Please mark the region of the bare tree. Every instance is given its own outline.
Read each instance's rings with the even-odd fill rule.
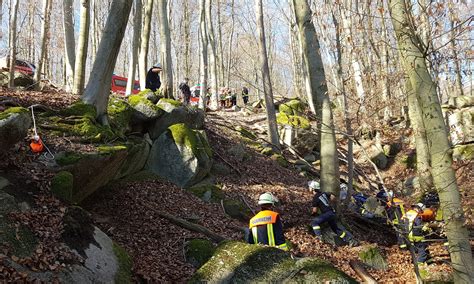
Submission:
[[[207,64],[208,58],[207,50],[208,41],[206,19],[206,0],[200,0],[200,19],[199,23],[200,39],[201,46],[200,59],[200,83],[201,87],[199,104],[199,108],[206,110],[207,100],[207,92],[208,70],[208,62]]]
[[[39,82],[41,79],[41,75],[43,71],[43,68],[44,60],[48,51],[47,50],[47,44],[49,35],[50,19],[52,0],[43,0],[43,20],[41,34],[41,50],[40,55],[37,66],[37,70],[35,74],[35,78],[34,78],[38,85],[39,87]]]
[[[231,28],[229,36],[228,45],[227,63],[227,67],[226,74],[227,72],[226,86],[230,86],[230,73],[232,62],[232,49],[233,45],[234,27],[235,23],[234,10],[234,0],[231,0],[231,15],[230,13],[231,21]]]
[[[74,80],[73,93],[76,95],[82,95],[83,93],[85,82],[85,73],[88,50],[89,31],[90,25],[90,0],[81,0],[80,23],[80,27],[78,43],[75,62],[74,75]]]
[[[16,45],[17,39],[16,35],[17,25],[17,18],[18,12],[19,0],[14,0],[14,2],[12,2],[12,5],[10,13],[10,31],[9,40],[10,38],[9,47],[10,51],[9,60],[9,81],[8,85],[10,89],[11,88],[15,87],[14,80],[15,74],[16,58],[16,54],[17,50]]]
[[[307,99],[310,105],[311,110],[320,119],[319,127],[321,162],[321,186],[324,191],[331,192],[339,197],[339,168],[333,118],[329,96],[326,82],[324,69],[321,56],[319,43],[314,26],[311,19],[312,14],[307,0],[292,0],[297,26],[298,24],[300,46],[303,59],[303,67],[306,71],[306,83],[305,81]]]
[[[168,98],[174,98],[173,74],[171,54],[171,39],[169,25],[167,7],[167,0],[158,0],[159,15],[160,29],[161,51],[161,58],[163,69],[163,75],[161,88],[162,90],[162,95]]]
[[[133,27],[133,33],[131,54],[131,58],[129,66],[128,78],[127,82],[126,91],[125,93],[127,96],[132,94],[132,90],[134,89],[136,73],[136,69],[138,62],[138,52],[140,40],[140,36],[142,16],[142,0],[134,0]]]
[[[210,90],[211,94],[210,101],[210,105],[213,110],[218,108],[218,84],[217,61],[217,57],[215,36],[214,31],[212,17],[212,0],[206,0],[206,20],[207,24],[208,44],[210,48],[210,71],[211,79]]]
[[[452,166],[452,151],[450,147],[447,133],[435,84],[430,76],[426,62],[425,55],[420,48],[421,44],[410,22],[411,14],[410,2],[406,0],[390,0],[390,11],[403,65],[420,106],[421,114],[424,126],[428,129],[427,134],[429,152],[431,157],[432,173],[434,184],[439,196],[444,219],[446,223],[446,234],[448,238],[455,283],[471,283],[474,278],[474,266],[469,238],[469,233],[465,225],[464,213],[461,204],[461,198],[457,184],[454,170]]]
[[[128,0],[113,0],[104,30],[102,36],[96,57],[87,86],[81,99],[84,103],[92,105],[97,109],[97,120],[106,126],[108,123],[106,113],[110,90],[112,75],[120,48],[124,35],[133,2]]]
[[[265,30],[263,16],[263,7],[262,0],[255,0],[255,6],[257,27],[259,39],[259,45],[261,65],[261,72],[262,76],[264,93],[267,116],[268,132],[269,138],[273,146],[280,149],[280,145],[276,120],[275,106],[274,106],[272,85],[270,75],[267,52],[266,43]]]
[[[139,69],[140,87],[143,91],[146,87],[146,81],[148,58],[149,44],[151,28],[151,20],[153,9],[154,0],[146,0],[142,32],[141,36],[139,58]]]
[[[73,0],[64,0],[62,6],[63,4],[63,21],[64,35],[65,57],[65,65],[66,91],[72,91],[74,80],[75,56],[75,41],[74,32],[73,9]]]

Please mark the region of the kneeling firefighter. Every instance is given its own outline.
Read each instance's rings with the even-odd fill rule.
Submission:
[[[415,249],[416,257],[416,261],[420,264],[425,263],[430,257],[428,249],[428,244],[424,240],[424,232],[429,230],[428,226],[424,226],[421,216],[422,213],[426,207],[423,203],[418,203],[413,205],[411,210],[407,211],[404,217],[406,226],[408,234],[408,239]]]
[[[283,250],[288,250],[285,238],[283,232],[283,226],[279,214],[272,210],[274,205],[279,200],[272,194],[268,192],[260,195],[258,202],[262,210],[252,218],[249,223],[249,231],[247,239],[247,242],[251,244],[262,244],[279,248]]]

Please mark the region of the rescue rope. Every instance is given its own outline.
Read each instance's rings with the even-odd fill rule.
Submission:
[[[34,106],[36,106],[36,103],[35,105],[31,105],[29,108],[31,109],[31,114],[33,122],[33,127],[34,135],[33,139],[37,141],[38,140],[40,140],[44,147],[46,148],[47,152],[43,153],[44,158],[51,160],[54,160],[55,158],[54,154],[53,154],[49,148],[40,137],[37,132],[36,122],[34,112]],[[49,153],[49,157],[48,155]]]

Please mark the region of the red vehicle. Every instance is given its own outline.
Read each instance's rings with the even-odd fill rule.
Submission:
[[[112,77],[111,88],[111,92],[120,94],[125,95],[127,83],[128,79],[114,74]],[[137,94],[140,90],[140,84],[138,80],[136,80],[133,87],[132,92],[133,94]]]
[[[15,70],[21,73],[25,74],[29,76],[34,76],[36,70],[36,66],[29,62],[24,60],[18,59],[16,59]],[[9,68],[9,56],[4,56],[6,57],[0,58],[0,68],[3,70],[8,70]]]

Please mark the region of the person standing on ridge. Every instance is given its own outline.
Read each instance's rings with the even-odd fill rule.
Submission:
[[[189,105],[190,101],[191,93],[190,88],[188,84],[189,80],[188,78],[184,78],[184,80],[180,83],[178,87],[181,92],[182,97],[182,101],[184,105]]]
[[[249,100],[249,91],[247,87],[245,86],[243,86],[242,89],[242,97],[245,105],[247,105],[247,104]]]
[[[155,92],[160,88],[161,84],[159,73],[162,71],[162,67],[160,63],[153,65],[153,67],[148,70],[146,77],[146,89],[149,89]]]
[[[262,210],[252,218],[249,223],[249,231],[246,238],[248,243],[253,244],[262,244],[279,248],[283,250],[288,250],[283,232],[283,228],[279,213],[272,211],[274,204],[278,202],[278,199],[271,193],[268,192],[260,195],[258,202]]]

